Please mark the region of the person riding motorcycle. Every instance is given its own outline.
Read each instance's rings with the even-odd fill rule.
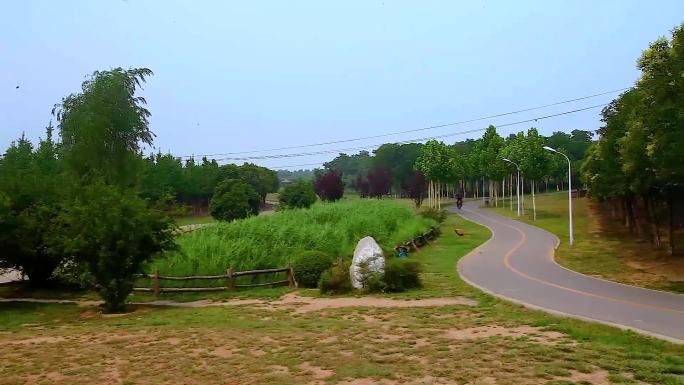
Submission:
[[[458,209],[461,209],[463,204],[463,193],[459,191],[459,192],[456,193],[456,204]]]

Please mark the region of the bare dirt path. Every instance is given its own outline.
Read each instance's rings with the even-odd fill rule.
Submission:
[[[433,307],[455,305],[477,306],[477,302],[463,297],[443,298],[434,298],[411,300],[405,300],[377,297],[346,297],[326,298],[301,296],[296,293],[289,293],[276,300],[248,299],[235,299],[224,301],[203,300],[188,302],[179,302],[163,300],[139,303],[131,303],[131,305],[142,306],[161,306],[194,308],[220,306],[232,306],[255,305],[269,309],[290,308],[296,313],[304,313],[326,309],[354,307],[389,308]],[[24,302],[70,304],[82,306],[93,306],[100,305],[102,301],[90,301],[68,300],[23,298],[0,299],[0,302]]]

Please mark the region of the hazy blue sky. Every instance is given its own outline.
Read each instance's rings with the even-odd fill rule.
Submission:
[[[679,1],[421,1],[240,1],[160,1],[126,0],[47,1],[17,0],[3,2],[0,18],[0,148],[4,149],[23,132],[37,140],[52,117],[49,110],[65,95],[78,91],[85,74],[114,67],[149,67],[155,73],[141,93],[147,98],[152,115],[151,127],[157,135],[155,146],[178,155],[226,153],[293,145],[385,133],[480,117],[630,86],[639,75],[634,62],[650,41],[669,33],[670,29],[684,20],[684,5]],[[356,147],[485,127],[607,102],[613,94],[589,100],[492,120],[379,139],[277,153]],[[536,123],[541,132],[598,128],[598,109]],[[257,161],[267,167],[322,162],[335,154]],[[501,135],[528,128],[528,124],[501,128]],[[450,142],[469,137],[465,135],[446,139]]]

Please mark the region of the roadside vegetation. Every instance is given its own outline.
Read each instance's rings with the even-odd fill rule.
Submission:
[[[592,146],[582,167],[583,180],[588,185],[591,195],[602,202],[602,213],[614,221],[622,223],[634,236],[650,241],[654,248],[660,248],[671,254],[684,255],[684,226],[680,218],[683,211],[680,207],[684,201],[684,115],[681,110],[684,103],[684,87],[681,82],[684,71],[684,23],[672,30],[671,35],[652,42],[637,61],[641,76],[634,86],[614,100],[602,112],[603,125],[598,131],[600,138]]]
[[[230,267],[236,270],[245,270],[284,267],[300,254],[307,251],[319,251],[334,257],[350,257],[359,238],[369,235],[374,237],[379,244],[389,252],[397,245],[425,231],[437,222],[414,214],[414,210],[404,203],[390,200],[370,200],[352,199],[332,203],[318,202],[308,209],[292,209],[278,212],[269,216],[253,217],[233,222],[224,222],[177,237],[179,250],[155,261],[151,267],[164,275],[203,275],[220,274]]]

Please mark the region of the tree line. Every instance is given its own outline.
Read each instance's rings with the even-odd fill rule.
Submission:
[[[558,131],[547,137],[540,135],[535,128],[505,137],[500,136],[494,126],[489,126],[481,138],[467,140],[449,144],[434,140],[425,143],[397,144],[384,144],[372,153],[362,151],[353,155],[341,154],[331,161],[324,164],[325,170],[340,173],[345,187],[357,190],[362,197],[378,197],[390,194],[414,198],[419,205],[425,197],[430,207],[439,207],[443,196],[453,195],[457,190],[471,197],[489,196],[496,205],[501,197],[511,195],[515,181],[516,168],[502,159],[507,158],[520,165],[522,190],[533,193],[542,188],[546,191],[550,188],[559,190],[566,187],[567,175],[567,164],[565,159],[547,152],[541,147],[550,146],[567,155],[572,161],[573,179],[579,181],[579,166],[592,142],[593,132],[583,130],[574,130],[569,133]]]
[[[676,245],[677,235],[684,226],[682,203],[684,199],[684,117],[682,110],[684,103],[684,23],[673,30],[670,38],[660,38],[650,44],[636,62],[641,74],[634,87],[623,93],[601,111],[603,126],[598,130],[599,140],[591,146],[587,158],[582,167],[582,178],[589,188],[591,195],[601,202],[611,217],[618,218],[633,234],[648,237],[654,246],[661,246],[664,233],[662,228],[666,226],[670,252],[684,253],[684,247]]]
[[[217,162],[204,159],[198,165],[191,159],[185,161],[168,154],[142,155],[143,147],[152,147],[154,134],[149,127],[149,112],[144,98],[135,94],[153,71],[143,68],[96,71],[83,83],[81,92],[66,96],[52,110],[58,124],[56,129],[50,124],[43,139],[35,146],[23,136],[11,144],[0,160],[0,269],[14,269],[26,276],[31,286],[44,287],[65,282],[97,288],[107,311],[122,311],[133,286],[133,275],[154,257],[176,248],[173,232],[175,224],[170,216],[178,205],[189,205],[198,210],[210,210],[215,217],[228,220],[257,213],[267,193],[278,190],[278,178],[274,171],[252,164],[218,166]]]
[[[279,187],[279,179],[277,173],[273,170],[250,163],[240,165],[230,164],[220,165],[214,160],[209,160],[204,156],[198,164],[192,157],[184,160],[171,154],[156,153],[144,158],[140,182],[140,192],[141,196],[154,202],[170,200],[182,206],[190,207],[194,213],[201,213],[207,211],[217,185],[224,180],[231,179],[239,180],[250,186],[259,197],[261,202],[265,202],[267,193],[277,192]]]

